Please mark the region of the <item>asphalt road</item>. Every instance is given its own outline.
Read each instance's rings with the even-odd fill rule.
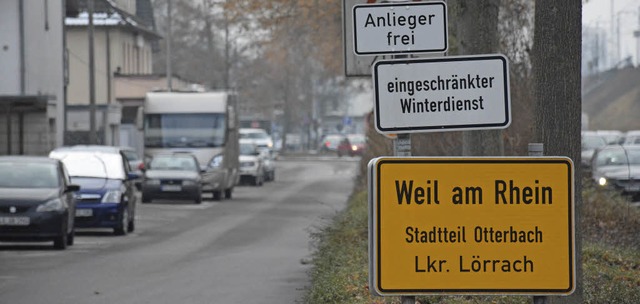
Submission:
[[[328,159],[322,160],[281,160],[277,162],[276,180],[261,187],[243,186],[236,188],[233,199],[217,202],[206,200],[199,206],[189,202],[163,201],[138,206],[135,232],[123,237],[113,236],[110,231],[94,230],[78,231],[75,245],[64,251],[55,251],[49,243],[0,243],[0,304],[22,304],[151,303],[189,303],[300,303],[308,282],[307,272],[313,248],[310,233],[329,223],[331,217],[343,207],[351,191],[358,159]]]

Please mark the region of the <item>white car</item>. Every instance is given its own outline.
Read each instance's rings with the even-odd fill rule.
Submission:
[[[270,135],[264,129],[256,128],[240,128],[239,131],[239,135],[241,140],[246,140],[252,142],[259,148],[266,148],[273,151],[274,146],[273,141]]]
[[[260,186],[264,183],[265,177],[264,163],[257,146],[253,142],[241,139],[239,147],[240,155],[239,154],[240,168],[240,183],[248,183],[256,186]]]

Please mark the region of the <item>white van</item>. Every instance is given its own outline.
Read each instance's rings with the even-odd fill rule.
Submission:
[[[239,173],[238,120],[236,94],[225,91],[217,92],[147,92],[143,110],[144,115],[142,128],[144,135],[144,153],[146,158],[157,154],[177,152],[188,152],[194,154],[202,166],[203,182],[203,192],[213,192],[213,199],[220,200],[224,192],[225,198],[231,198],[233,190],[239,179]]]

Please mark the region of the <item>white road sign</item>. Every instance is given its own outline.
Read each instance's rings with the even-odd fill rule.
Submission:
[[[498,54],[472,56],[456,56],[433,58],[386,60],[377,61],[373,67],[375,126],[379,133],[397,133],[430,132],[481,129],[503,129],[508,127],[511,122],[508,61],[504,55]]]
[[[445,2],[415,2],[411,3],[390,3],[362,5],[353,6],[353,28],[354,52],[358,55],[389,54],[439,52],[445,52],[447,48],[447,10]]]

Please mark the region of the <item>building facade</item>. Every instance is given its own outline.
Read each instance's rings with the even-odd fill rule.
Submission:
[[[153,44],[160,38],[154,31],[153,20],[146,20],[137,15],[140,7],[150,8],[150,0],[121,0],[117,1],[93,0],[93,37],[94,63],[93,72],[94,84],[93,89],[95,118],[94,127],[96,131],[98,144],[119,145],[123,106],[116,99],[116,79],[123,75],[152,75]],[[65,20],[69,65],[69,82],[67,100],[68,105],[65,144],[85,144],[90,142],[91,119],[90,114],[92,110],[91,101],[89,38],[89,0],[78,0],[78,10],[77,14],[67,16]]]
[[[63,144],[65,84],[64,54],[64,28],[63,23],[65,12],[64,0],[40,1],[14,0],[2,0],[0,4],[0,69],[0,140],[0,154],[46,155],[52,149]]]

